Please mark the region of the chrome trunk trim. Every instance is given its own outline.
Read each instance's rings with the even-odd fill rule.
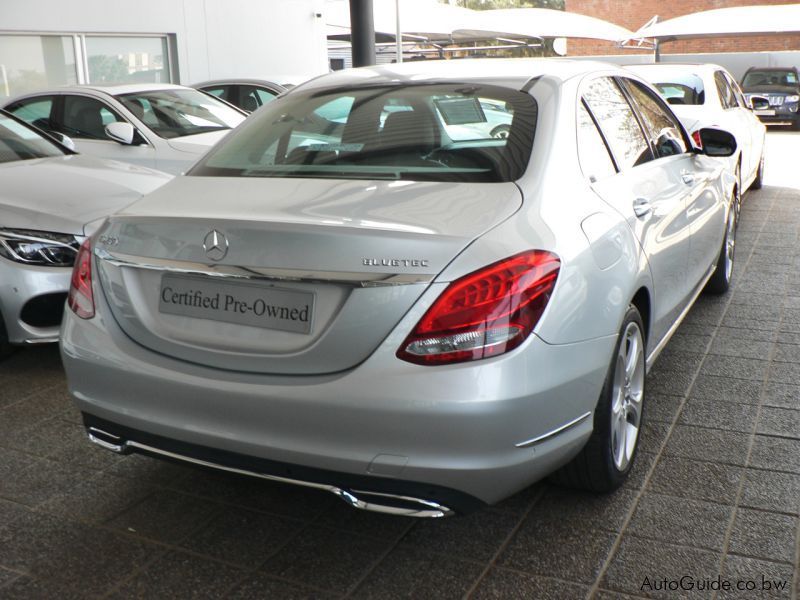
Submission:
[[[592,415],[592,411],[588,411],[575,419],[557,428],[546,433],[526,441],[515,444],[516,448],[526,448],[540,443],[569,429],[577,425]]]
[[[358,490],[349,490],[330,485],[293,479],[230,467],[178,454],[129,440],[125,440],[95,427],[89,427],[87,430],[90,441],[108,450],[122,454],[129,453],[135,449],[198,465],[238,474],[326,491],[332,493],[352,507],[368,511],[387,514],[423,518],[440,518],[455,514],[452,509],[433,501],[407,496]],[[386,503],[364,500],[358,495],[387,499]],[[418,506],[418,508],[395,506],[390,501],[395,501]]]
[[[336,271],[311,271],[271,268],[255,268],[208,264],[135,256],[118,253],[112,253],[102,248],[95,248],[94,255],[115,267],[125,267],[183,274],[198,274],[213,277],[247,279],[262,279],[317,283],[334,283],[350,285],[356,287],[394,286],[429,282],[436,276],[432,274],[409,274],[342,272]]]

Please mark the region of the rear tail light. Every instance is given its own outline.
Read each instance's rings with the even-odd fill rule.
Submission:
[[[408,362],[424,365],[451,364],[496,356],[516,348],[528,337],[543,313],[551,296],[560,268],[560,260],[552,253],[537,250],[525,252],[503,260],[465,276],[451,283],[425,314],[397,352],[397,357]]]
[[[89,319],[94,317],[95,311],[93,296],[92,283],[91,243],[88,237],[82,244],[78,252],[72,272],[71,283],[68,299],[68,306],[77,316],[83,319]]]
[[[699,130],[695,130],[691,135],[695,145],[697,148],[702,150],[703,146],[702,141]]]

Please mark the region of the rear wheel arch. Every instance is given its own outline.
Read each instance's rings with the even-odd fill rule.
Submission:
[[[645,286],[641,286],[634,295],[630,303],[635,306],[639,312],[644,325],[644,329],[643,333],[645,338],[645,342],[649,341],[651,326],[651,317],[652,313],[651,308],[651,298],[649,290]]]

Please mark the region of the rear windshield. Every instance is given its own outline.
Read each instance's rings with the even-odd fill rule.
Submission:
[[[0,163],[4,163],[25,160],[57,156],[62,156],[66,154],[56,144],[48,140],[31,128],[5,115],[0,112]]]
[[[705,93],[702,80],[699,76],[689,74],[672,76],[667,81],[658,82],[654,84],[661,94],[667,101],[670,105],[702,105],[705,101]]]
[[[403,84],[289,94],[265,106],[190,171],[189,176],[212,176],[387,179],[472,182],[499,182],[517,180],[526,168],[531,152],[537,113],[534,99],[526,93],[495,86],[468,84]]]
[[[762,86],[796,86],[798,82],[797,74],[792,70],[755,70],[747,73],[742,83],[743,87]]]

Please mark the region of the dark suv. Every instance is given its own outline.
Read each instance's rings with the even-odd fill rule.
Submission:
[[[791,67],[780,68],[751,68],[747,70],[742,81],[742,88],[749,101],[752,96],[765,96],[769,101],[769,109],[755,112],[766,125],[774,125],[789,126],[796,130],[800,130],[800,113],[798,109],[800,105],[800,75],[797,68]]]

